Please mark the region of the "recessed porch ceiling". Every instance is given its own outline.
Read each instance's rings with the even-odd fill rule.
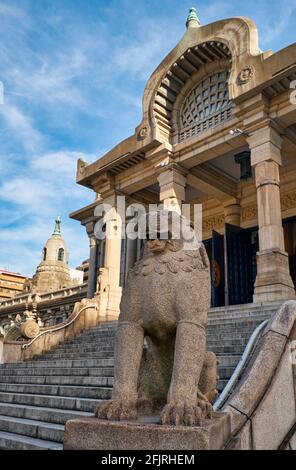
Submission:
[[[240,164],[235,163],[234,156],[236,154],[249,149],[247,146],[239,149],[235,152],[231,152],[227,154],[217,157],[206,164],[211,167],[217,171],[230,178],[237,182],[241,181],[240,180]]]

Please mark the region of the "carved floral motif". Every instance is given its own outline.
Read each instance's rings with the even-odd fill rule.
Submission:
[[[219,214],[217,215],[216,215],[206,218],[203,219],[203,231],[206,232],[211,231],[214,229],[220,228],[224,226],[225,222],[225,218],[224,214]]]
[[[253,205],[242,207],[241,216],[241,220],[243,221],[252,220],[257,218],[257,206],[258,205],[254,204]]]
[[[255,73],[255,68],[251,65],[247,65],[249,66],[244,67],[239,73],[237,81],[238,81],[238,84],[242,85],[247,83],[254,77]]]
[[[148,135],[148,128],[147,126],[143,126],[140,130],[138,135],[140,139],[145,139]]]
[[[281,201],[282,211],[284,211],[292,208],[296,208],[296,191],[294,191],[289,193],[288,193],[281,196]]]

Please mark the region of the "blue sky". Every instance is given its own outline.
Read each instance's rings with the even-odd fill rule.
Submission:
[[[68,218],[69,213],[93,201],[94,193],[75,184],[76,159],[81,157],[90,162],[98,158],[122,139],[132,134],[141,119],[141,101],[145,83],[157,65],[182,37],[189,7],[196,5],[202,24],[233,16],[245,16],[253,18],[258,26],[261,49],[276,51],[296,41],[296,0],[250,0],[246,2],[222,0],[192,2],[185,0],[51,0],[0,0],[0,77],[5,89],[5,102],[0,108],[0,266],[31,276],[40,260],[41,249],[52,231],[55,216],[60,215],[63,221],[63,234],[69,247],[71,268],[75,266],[88,256],[88,241],[83,227]]]

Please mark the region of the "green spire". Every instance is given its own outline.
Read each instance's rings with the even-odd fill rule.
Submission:
[[[197,13],[196,8],[192,7],[189,10],[189,14],[186,22],[186,26],[187,28],[189,27],[189,23],[193,21],[197,23],[199,27],[201,23],[197,15]]]
[[[61,219],[62,218],[58,217],[57,218],[55,221],[55,226],[54,230],[53,235],[61,235]]]

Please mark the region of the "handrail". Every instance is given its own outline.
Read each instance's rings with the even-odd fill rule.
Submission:
[[[72,324],[84,310],[91,308],[98,309],[98,306],[96,305],[89,305],[91,306],[86,306],[82,308],[82,309],[78,311],[74,318],[70,321],[64,325],[57,327],[53,329],[47,330],[40,333],[28,343],[25,343],[23,346],[22,344],[22,349],[26,349],[32,345],[37,339],[44,335],[48,333],[50,334],[54,332],[59,331],[66,328]]]
[[[248,342],[243,354],[232,375],[227,384],[213,406],[213,409],[216,411],[222,408],[232,391],[235,386],[242,371],[249,359],[253,349],[255,343],[260,333],[267,324],[269,320],[266,320],[260,324],[254,331],[251,336]]]

